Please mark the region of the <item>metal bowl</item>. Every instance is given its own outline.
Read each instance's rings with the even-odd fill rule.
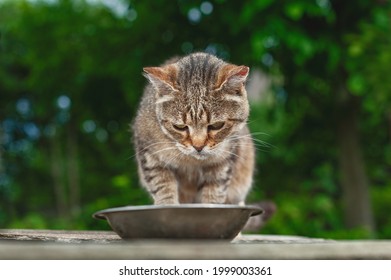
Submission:
[[[171,239],[227,239],[232,240],[242,229],[250,217],[260,214],[264,211],[261,208],[250,206],[226,205],[214,204],[182,204],[178,205],[160,205],[138,206],[128,206],[108,209],[96,212],[93,217],[97,219],[106,219],[113,230],[123,239],[147,239],[151,238],[158,239],[164,238]]]

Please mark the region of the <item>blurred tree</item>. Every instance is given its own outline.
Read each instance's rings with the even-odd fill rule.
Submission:
[[[126,20],[120,20],[106,8],[99,6],[90,6],[82,1],[76,2],[63,0],[55,4],[41,2],[32,4],[22,1],[5,3],[2,9],[4,14],[2,26],[5,26],[2,57],[1,80],[5,86],[2,90],[3,104],[11,104],[2,111],[2,117],[14,126],[17,122],[34,124],[37,135],[32,140],[28,130],[22,132],[26,142],[34,144],[34,149],[43,153],[33,156],[32,162],[25,164],[18,163],[13,175],[16,179],[26,168],[39,169],[45,173],[49,170],[53,183],[49,183],[45,180],[35,185],[28,177],[18,179],[23,187],[25,195],[28,184],[35,188],[39,184],[45,184],[46,192],[54,194],[58,216],[67,219],[79,216],[82,196],[84,203],[95,200],[95,195],[90,195],[98,182],[109,184],[106,178],[101,177],[95,182],[83,175],[96,160],[101,156],[102,167],[107,166],[112,168],[112,172],[117,172],[114,158],[125,161],[127,155],[101,155],[93,151],[103,144],[111,144],[111,150],[123,153],[117,146],[128,139],[128,134],[121,134],[119,142],[110,140],[130,121],[132,112],[125,116],[128,102],[134,102],[139,98],[134,94],[125,96],[124,91],[132,87],[132,81],[128,78],[141,70],[137,67],[130,69],[124,65],[126,61],[132,61],[132,54],[126,51],[128,27],[132,24]],[[15,115],[15,108],[24,102],[28,105],[26,111]],[[29,208],[30,200],[19,197],[18,204],[23,203]],[[90,191],[84,187],[84,194],[81,193],[80,185],[92,185]],[[33,197],[43,195],[38,188],[32,191]],[[53,190],[47,189],[52,184]],[[109,34],[110,40],[104,38]],[[88,137],[89,133],[96,137]],[[92,150],[88,148],[92,144]],[[43,206],[47,204],[39,202]]]

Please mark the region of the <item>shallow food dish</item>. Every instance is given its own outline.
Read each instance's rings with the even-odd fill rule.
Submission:
[[[179,205],[160,205],[138,206],[128,206],[108,209],[96,212],[93,217],[97,219],[103,219],[107,220],[112,229],[123,239],[143,239],[154,238],[158,239],[162,238],[183,239],[228,239],[232,240],[242,229],[250,217],[260,214],[264,211],[260,208],[251,206],[225,205],[215,204],[181,204]]]

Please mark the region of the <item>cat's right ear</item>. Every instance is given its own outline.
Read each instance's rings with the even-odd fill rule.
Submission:
[[[168,66],[160,67],[147,67],[143,68],[144,73],[143,74],[150,82],[156,89],[162,89],[162,88],[171,91],[178,91],[176,84],[177,72],[177,68],[173,65],[166,65]],[[163,90],[162,93],[166,92]]]

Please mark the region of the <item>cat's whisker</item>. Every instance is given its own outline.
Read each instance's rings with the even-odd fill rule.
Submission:
[[[145,147],[141,150],[139,151],[142,152],[156,145],[167,144],[176,144],[176,142],[172,141],[162,141],[160,142],[156,142],[149,145]]]
[[[257,139],[254,138],[249,135],[240,135],[242,136],[234,137],[230,137],[229,140],[233,141],[242,139],[247,138],[253,140],[250,142],[237,141],[234,145],[239,146],[249,147],[253,147],[258,151],[266,152],[269,151],[270,148],[277,148],[273,145],[268,143],[261,140]]]
[[[219,156],[221,154],[225,154],[225,155],[227,154],[235,156],[240,159],[243,159],[244,161],[244,158],[240,156],[233,152],[225,150],[223,150],[218,152],[216,151],[211,151],[212,154],[216,156]]]
[[[234,146],[235,147],[239,147],[237,146],[243,147],[253,148],[252,147],[257,151],[264,152],[270,152],[270,150],[268,149],[264,149],[264,146],[259,146],[248,143],[239,143]]]
[[[276,147],[268,143],[264,142],[262,142],[254,141],[254,139],[250,139],[253,140],[252,143],[248,143],[247,142],[248,146],[255,145],[253,146],[260,147],[270,148],[274,148]],[[236,139],[229,139],[233,141],[238,140]],[[242,144],[246,144],[246,143],[242,143]]]
[[[250,132],[250,135],[261,135],[270,136],[270,134],[263,132]]]
[[[253,132],[255,133],[251,133],[240,135],[235,135],[239,137],[242,136],[251,136],[249,137],[254,136],[260,135],[271,136],[267,134],[262,132]]]
[[[154,152],[150,154],[149,155],[151,156],[159,153],[164,151],[171,150],[177,150],[177,148],[175,147],[167,147],[169,148],[164,148]]]
[[[275,148],[275,146],[269,143],[262,140],[253,138],[252,140],[254,141],[254,144],[256,144],[271,148]]]
[[[233,152],[227,151],[224,152],[227,153],[231,155],[235,156],[239,159],[245,160],[244,159],[244,158]]]
[[[245,134],[247,135],[242,135],[230,137],[227,139],[232,140],[237,140],[246,138],[249,139],[253,140],[254,144],[258,144],[263,146],[266,147],[271,148],[275,148],[275,146],[262,140],[253,137],[249,134]]]
[[[128,160],[135,157],[136,156],[150,148],[157,145],[166,144],[176,144],[176,143],[172,141],[168,142],[167,141],[164,141],[160,142],[156,142],[149,145],[137,152],[128,158]]]
[[[237,139],[244,138],[254,138],[254,136],[261,135],[266,135],[268,134],[260,133],[250,133],[252,134],[237,135],[229,136],[229,138],[239,138]]]
[[[179,158],[182,154],[178,152],[176,153],[174,153],[174,155],[165,160],[167,161],[165,165],[164,164],[164,168],[165,168],[175,160]]]
[[[253,141],[259,142],[263,144],[271,145],[272,147],[272,144],[268,143],[267,142],[260,139],[253,137],[256,135],[267,135],[266,133],[260,132],[255,132],[255,133],[240,135],[230,136],[229,139],[234,140],[241,139],[245,138],[255,140]]]

